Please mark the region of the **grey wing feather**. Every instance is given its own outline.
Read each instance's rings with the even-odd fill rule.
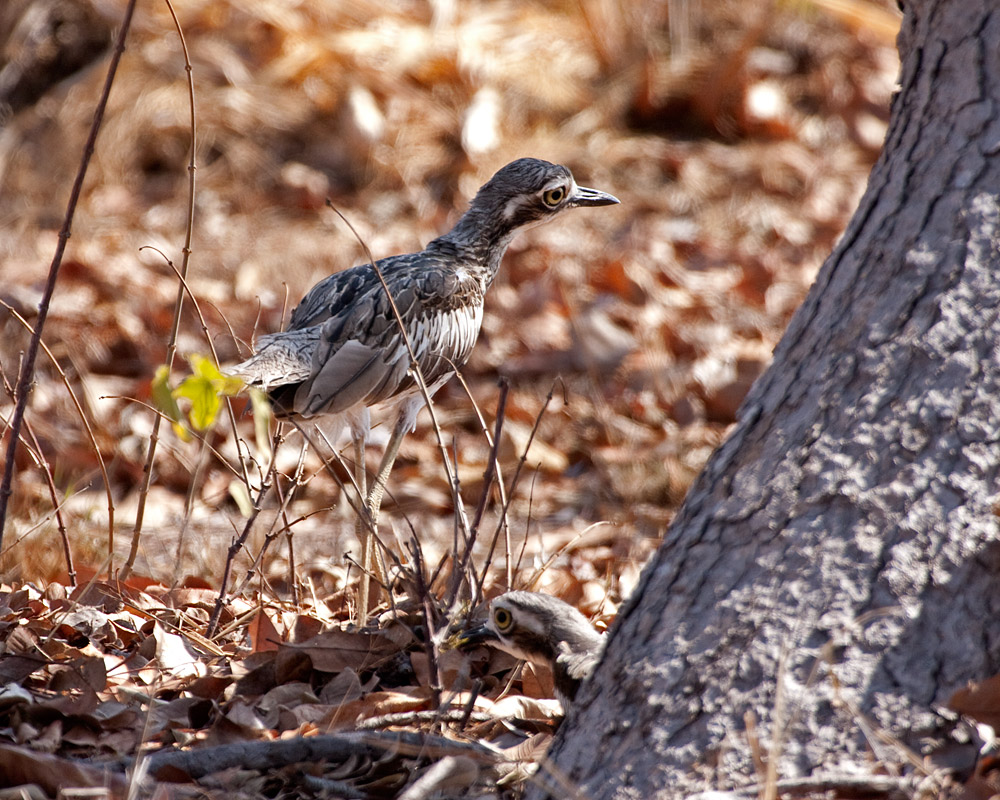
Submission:
[[[262,337],[260,352],[234,369],[250,383],[277,390],[271,396],[289,411],[306,417],[344,412],[359,405],[370,406],[416,390],[416,383],[410,371],[410,360],[384,289],[369,266],[359,266],[328,277],[315,286],[295,309],[287,331]],[[395,257],[378,262],[401,317],[406,321],[410,342],[427,384],[437,386],[467,360],[477,337],[482,319],[482,289],[478,283],[458,276],[454,271],[426,263],[415,269],[415,255]]]
[[[349,409],[357,404],[370,405],[377,401],[380,387],[393,383],[394,374],[398,371],[397,364],[387,360],[385,353],[356,340],[349,340],[335,350],[325,347],[318,348],[313,363],[314,372],[296,392],[295,406],[297,411],[307,417],[322,413],[338,413]],[[405,362],[401,372],[405,373]]]

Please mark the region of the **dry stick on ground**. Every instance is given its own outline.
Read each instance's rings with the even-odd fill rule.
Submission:
[[[31,389],[37,352],[66,246],[71,233],[72,223],[86,173],[96,145],[96,141],[119,62],[125,48],[125,41],[137,0],[129,0],[124,13],[122,22],[112,55],[102,93],[97,105],[78,171],[70,195],[64,220],[58,236],[58,241],[38,309],[38,317],[18,379],[15,391],[17,397],[13,415],[10,421],[9,439],[5,457],[3,476],[0,480],[0,550],[5,527],[8,503],[11,494],[16,451],[20,436],[20,430]]]
[[[921,794],[918,790],[919,780],[912,776],[829,774],[778,780],[775,786],[777,792],[782,795],[802,796],[821,795],[842,798],[869,798],[884,797],[890,800],[908,800]],[[713,790],[689,796],[687,800],[749,800],[760,797],[763,789],[759,784],[726,791]],[[936,796],[937,792],[929,793],[925,796]]]
[[[422,756],[429,759],[449,755],[462,755],[474,759],[477,763],[491,766],[501,762],[503,758],[483,745],[452,740],[441,736],[404,732],[358,732],[270,741],[242,742],[190,750],[162,750],[147,756],[149,773],[155,776],[165,769],[178,770],[193,779],[234,767],[261,770],[272,770],[296,763],[316,763],[324,761],[345,761],[353,756],[375,755],[384,757],[388,755]]]
[[[479,723],[496,721],[496,717],[485,712],[477,712],[461,708],[445,710],[433,710],[398,712],[389,713],[365,719],[355,724],[354,730],[361,731],[377,730],[390,727],[397,727],[439,722],[454,723],[460,724],[470,722]]]
[[[68,377],[55,357],[44,341],[38,340],[40,346],[59,375],[75,408],[84,426],[96,457],[103,481],[108,505],[109,520],[108,527],[108,545],[110,553],[113,546],[114,528],[114,503],[109,475],[94,432],[82,403],[73,388]],[[0,305],[6,308],[15,319],[33,335],[34,330],[28,321],[15,309],[0,298]],[[82,385],[84,380],[81,372],[78,376]]]

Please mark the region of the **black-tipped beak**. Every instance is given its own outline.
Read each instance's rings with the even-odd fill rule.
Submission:
[[[621,203],[617,198],[608,193],[586,187],[577,186],[570,200],[571,205],[579,207],[602,206],[618,204]]]
[[[495,633],[484,624],[461,631],[457,636],[455,642],[455,646],[460,649],[470,648],[480,644],[499,641]]]

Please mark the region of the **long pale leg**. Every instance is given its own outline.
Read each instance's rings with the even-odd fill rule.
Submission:
[[[388,479],[400,448],[401,443],[406,434],[414,429],[416,417],[423,405],[423,398],[415,397],[405,402],[401,408],[387,444],[376,475],[368,492],[366,503],[373,530],[376,526]],[[375,558],[375,574],[384,580],[383,571],[379,560]]]
[[[356,535],[362,549],[361,568],[358,609],[356,617],[359,625],[364,625],[367,621],[368,612],[370,607],[370,575],[372,566],[374,546],[372,528],[368,524],[364,511],[360,505],[355,525]],[[367,493],[366,445],[370,429],[370,416],[367,408],[363,408],[348,417],[350,427],[354,453],[354,474],[356,486],[359,493],[359,503],[367,503]]]
[[[406,434],[414,429],[417,416],[424,403],[422,396],[417,395],[407,399],[400,406],[397,419],[388,441],[376,475],[368,494],[367,505],[373,522],[377,521],[381,504],[385,491],[387,482],[402,441]],[[439,387],[436,385],[428,390],[432,393]]]
[[[388,479],[405,435],[414,429],[417,416],[425,401],[421,395],[414,395],[403,402],[399,409],[397,419],[388,441],[376,475],[367,495],[366,504],[371,525],[367,530],[367,541],[373,545],[373,534],[377,527],[378,518]],[[386,580],[379,558],[373,558],[373,568],[376,576],[382,583]],[[451,376],[446,376],[436,384],[427,389],[431,395]],[[365,554],[367,558],[375,555],[373,546],[370,551],[366,544]],[[362,586],[367,592],[368,574],[362,576]],[[376,601],[380,586],[376,585],[372,602]],[[367,620],[367,606],[362,610],[362,619]]]
[[[369,601],[371,558],[373,546],[373,538],[372,531],[367,522],[363,509],[359,508],[355,524],[357,538],[362,548],[361,570],[359,590],[359,601],[357,615],[358,624],[362,626],[366,624],[369,606]],[[355,479],[360,498],[367,498],[367,474],[365,458],[366,443],[364,437],[353,438],[355,466]]]
[[[377,522],[381,504],[385,491],[387,481],[400,447],[402,441],[411,426],[401,415],[393,429],[387,444],[376,475],[367,497],[367,506],[373,522]]]

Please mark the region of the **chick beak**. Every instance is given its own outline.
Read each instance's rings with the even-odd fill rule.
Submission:
[[[485,623],[462,631],[458,635],[455,641],[455,646],[461,649],[467,649],[482,644],[499,641],[497,636]]]
[[[580,207],[602,206],[620,204],[619,200],[611,194],[587,187],[577,186],[570,199],[570,205]]]

